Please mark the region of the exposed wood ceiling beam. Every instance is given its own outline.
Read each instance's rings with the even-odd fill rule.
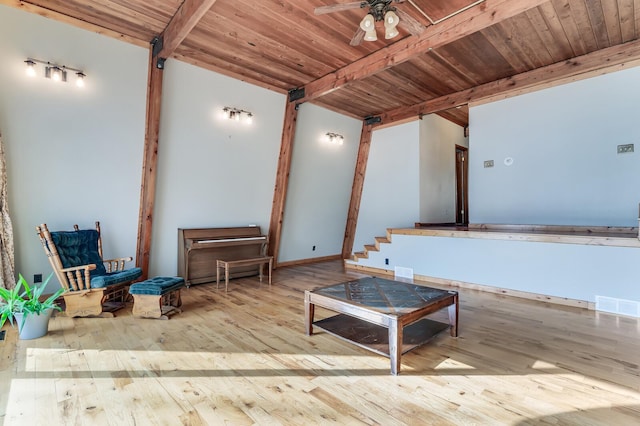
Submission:
[[[298,102],[307,102],[332,92],[346,85],[365,78],[391,67],[397,65],[429,50],[446,45],[497,23],[548,2],[548,0],[487,0],[480,4],[436,25],[429,26],[420,36],[409,36],[329,74],[305,85],[305,96]]]
[[[382,123],[386,125],[399,121],[426,114],[434,113],[472,102],[476,102],[490,98],[504,98],[569,82],[611,72],[630,67],[640,65],[640,39],[623,44],[614,46],[513,76],[420,103],[412,106],[399,108],[381,114]]]
[[[164,58],[170,57],[173,53],[217,0],[185,0],[171,19],[161,36],[163,42],[163,46],[157,56]]]

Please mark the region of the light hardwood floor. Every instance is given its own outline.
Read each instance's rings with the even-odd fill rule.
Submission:
[[[47,337],[30,341],[18,341],[16,330],[8,329],[6,341],[0,343],[0,414],[6,425],[148,425],[356,424],[411,425],[470,424],[493,425],[571,424],[580,425],[640,425],[640,320],[468,290],[461,290],[460,336],[456,339],[443,332],[434,341],[403,356],[401,375],[391,377],[388,359],[359,348],[320,331],[308,338],[304,333],[303,291],[362,275],[344,271],[340,261],[275,269],[271,288],[254,277],[230,281],[228,294],[206,283],[183,291],[184,312],[168,321],[132,318],[129,309],[113,319],[85,319],[53,318]],[[330,314],[317,309],[317,318]]]

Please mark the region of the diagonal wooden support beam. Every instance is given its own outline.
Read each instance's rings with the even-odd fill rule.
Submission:
[[[150,49],[147,100],[147,107],[143,161],[136,258],[136,265],[142,268],[143,273],[141,279],[147,279],[149,269],[153,219],[153,214],[155,203],[161,107],[163,74],[163,58],[169,57],[209,9],[217,0],[185,0],[170,21],[161,36],[155,39]],[[161,48],[157,43],[162,43]]]
[[[398,108],[381,114],[382,124],[387,124],[426,114],[434,113],[472,102],[489,99],[504,98],[582,79],[640,65],[640,39],[629,42],[600,50],[533,70],[448,95],[440,97],[411,106]]]
[[[284,212],[290,172],[298,112],[298,107],[296,103],[287,100],[284,119],[280,152],[278,162],[271,217],[268,236],[269,236],[268,254],[274,257],[274,263],[277,268]]]
[[[157,64],[150,48],[149,57],[148,84],[147,95],[147,108],[141,189],[136,258],[136,265],[142,268],[143,273],[140,280],[147,280],[150,257],[151,237],[155,199],[157,170],[157,162],[159,135],[163,73],[163,71],[155,65]]]
[[[177,48],[217,0],[185,0],[178,10],[174,15],[160,37],[162,40],[163,45],[157,56],[164,58],[169,58]]]
[[[370,150],[372,135],[372,126],[363,122],[359,148],[356,164],[352,188],[351,197],[342,249],[342,258],[346,259],[350,258],[353,250],[354,241],[360,206],[367,164]]]
[[[410,36],[371,54],[340,69],[305,85],[305,96],[299,102],[311,101],[357,81],[409,60],[413,57],[428,51],[448,44],[548,2],[550,0],[488,0],[440,23],[429,27],[419,36]]]

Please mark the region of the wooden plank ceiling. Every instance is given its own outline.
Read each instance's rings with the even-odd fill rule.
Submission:
[[[376,24],[378,41],[363,41],[354,47],[350,43],[369,7],[356,8],[318,15],[314,14],[315,8],[338,3],[351,3],[347,0],[217,0],[173,53],[172,57],[283,93],[315,83],[331,81],[331,89],[315,93],[308,101],[357,118],[364,118],[394,111],[391,116],[401,118],[416,111],[412,106],[425,103],[597,51],[637,40],[640,29],[640,1],[636,0],[405,0],[392,3],[401,17],[398,36],[390,40],[385,40],[383,21]],[[183,2],[179,0],[41,0],[32,1],[0,0],[2,3],[69,22],[141,45],[146,45],[164,30]],[[458,100],[431,110],[463,126],[468,125],[468,109],[463,101]],[[473,32],[467,34],[462,27],[475,24]],[[388,61],[384,66],[374,65],[382,61]],[[337,77],[343,69],[345,76]]]

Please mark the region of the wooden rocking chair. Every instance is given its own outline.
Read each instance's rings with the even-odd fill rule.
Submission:
[[[113,312],[123,307],[128,296],[128,287],[135,280],[141,276],[142,270],[136,267],[124,269],[125,262],[131,261],[132,257],[103,260],[102,255],[102,247],[99,222],[96,222],[96,229],[80,230],[76,224],[73,231],[62,231],[50,232],[45,224],[35,227],[53,269],[62,287],[66,290],[63,295],[65,303],[65,315],[71,317],[85,317],[89,316],[114,317]]]

